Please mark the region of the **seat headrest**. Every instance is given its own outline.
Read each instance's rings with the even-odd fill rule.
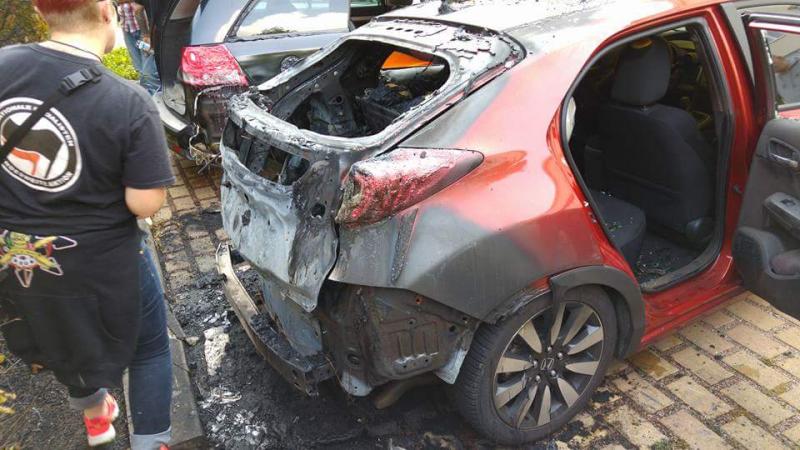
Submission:
[[[669,48],[665,40],[659,37],[648,37],[636,41],[628,45],[623,49],[618,62],[610,97],[615,101],[634,106],[646,106],[651,105],[663,98],[668,89],[671,71],[671,65]]]

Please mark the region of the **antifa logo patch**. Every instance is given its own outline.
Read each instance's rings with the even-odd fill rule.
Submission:
[[[38,190],[48,192],[60,192],[72,186],[80,176],[81,168],[81,157],[76,135],[71,125],[57,109],[51,108],[31,129],[12,150],[1,166],[4,171],[29,187]],[[14,132],[41,103],[39,100],[19,97],[0,102],[0,143],[4,143]]]

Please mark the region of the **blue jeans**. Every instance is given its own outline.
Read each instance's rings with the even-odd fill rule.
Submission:
[[[123,32],[125,44],[132,61],[134,68],[139,75],[141,80],[142,68],[143,52],[135,45],[141,38],[141,32],[137,30],[134,32]]]
[[[140,280],[141,322],[135,355],[128,370],[129,382],[129,398],[133,424],[133,433],[131,440],[133,450],[158,449],[161,444],[169,443],[171,425],[170,418],[172,387],[172,365],[169,344],[164,296],[159,274],[149,248],[143,242],[139,262]],[[73,408],[83,410],[97,405],[105,399],[106,389],[85,389],[69,387],[70,403]]]
[[[156,65],[155,56],[151,53],[142,52],[142,68],[140,74],[140,85],[146,89],[151,96],[153,95],[161,89],[161,82]]]

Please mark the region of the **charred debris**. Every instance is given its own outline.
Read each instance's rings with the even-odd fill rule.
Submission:
[[[523,58],[524,50],[508,37],[491,31],[414,19],[394,19],[373,22],[359,29],[330,48],[312,56],[302,63],[243,95],[236,97],[231,104],[235,125],[229,128],[226,147],[239,150],[239,159],[251,171],[275,183],[291,185],[303,175],[314,161],[326,154],[357,151],[363,156],[352,158],[349,163],[385,152],[404,135],[429,119],[446,104],[456,101]],[[243,136],[254,143],[245,152],[241,151]],[[293,151],[289,147],[302,136],[299,148]],[[269,112],[270,123],[265,123],[263,112]],[[340,164],[340,171],[345,172],[350,164]],[[252,124],[253,132],[246,131],[246,124]]]

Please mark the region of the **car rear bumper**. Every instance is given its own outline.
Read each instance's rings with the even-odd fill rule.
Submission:
[[[292,346],[288,339],[277,330],[269,316],[259,309],[237,276],[232,263],[229,246],[224,244],[219,247],[216,257],[218,273],[224,277],[224,289],[226,298],[232,307],[245,331],[257,350],[283,378],[300,390],[308,395],[314,396],[318,394],[317,384],[334,376],[334,370],[330,363],[321,352],[310,356],[303,356]]]

